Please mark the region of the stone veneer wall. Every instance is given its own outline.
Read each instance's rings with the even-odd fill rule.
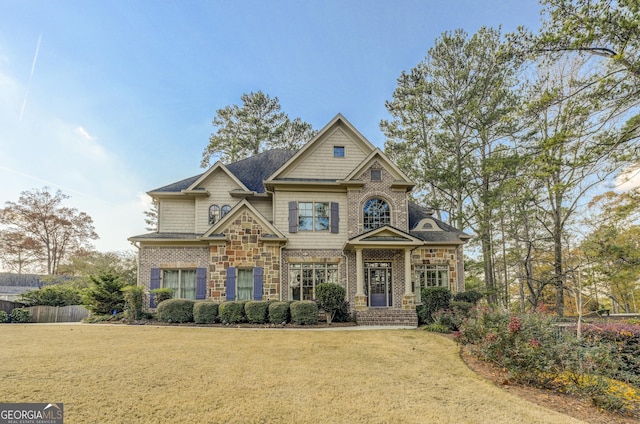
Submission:
[[[449,285],[448,289],[453,293],[460,291],[459,264],[458,262],[461,255],[461,249],[456,247],[425,247],[414,250],[412,256],[412,266],[419,265],[449,265]],[[464,280],[462,283],[462,287],[464,287]]]
[[[190,247],[186,246],[164,247],[155,247],[141,246],[139,253],[139,257],[138,284],[144,287],[145,291],[145,305],[149,305],[149,300],[148,295],[150,284],[150,276],[151,268],[178,269],[194,269],[199,267],[206,268],[209,266],[209,246],[198,246]]]
[[[226,244],[212,245],[208,251],[210,256],[209,273],[208,296],[211,300],[221,302],[226,300],[226,280],[227,268],[231,266],[238,268],[246,268],[263,267],[263,300],[280,300],[280,256],[278,243],[266,243],[261,238],[265,230],[259,221],[254,218],[248,211],[244,211],[224,229],[227,239]]]
[[[355,276],[353,280],[348,279],[346,263],[343,255],[343,251],[339,249],[306,249],[288,250],[283,250],[282,267],[282,282],[281,286],[282,300],[289,300],[289,269],[288,264],[293,262],[298,263],[339,263],[338,269],[339,275],[339,282],[348,292],[352,291],[350,285],[355,285]],[[352,301],[352,297],[347,293],[347,300]]]
[[[391,225],[404,231],[408,231],[408,222],[407,199],[405,190],[394,190],[389,187],[394,180],[393,176],[380,165],[377,160],[369,168],[357,178],[365,182],[362,188],[348,190],[348,226],[349,230],[348,237],[350,238],[362,233],[363,229],[363,207],[365,202],[371,198],[378,197],[383,199],[388,202],[391,209]],[[370,181],[370,169],[381,169],[382,178],[381,181]]]

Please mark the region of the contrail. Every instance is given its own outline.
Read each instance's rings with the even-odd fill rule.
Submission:
[[[27,102],[30,88],[34,73],[39,53],[40,46],[41,44],[42,34],[40,34],[38,40],[32,64],[30,75],[29,84],[25,95],[20,113],[19,120],[20,124],[22,121],[26,107]]]
[[[38,57],[40,47],[41,43],[42,34],[40,34],[38,40],[36,49],[33,60],[31,69],[30,78],[33,78],[34,73],[36,64]]]

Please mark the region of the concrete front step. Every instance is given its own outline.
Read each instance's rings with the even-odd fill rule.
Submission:
[[[368,310],[362,311],[356,311],[356,321],[358,325],[377,326],[405,326],[418,327],[418,318],[415,310],[392,309],[388,308],[369,308]]]

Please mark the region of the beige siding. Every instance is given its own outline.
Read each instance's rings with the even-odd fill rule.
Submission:
[[[305,158],[293,169],[286,175],[280,177],[295,178],[342,179],[352,172],[367,156],[370,152],[364,152],[359,145],[353,142],[342,129],[338,128],[325,139],[320,141],[313,146],[314,150],[306,152]],[[334,158],[334,146],[344,146],[345,150],[345,157],[341,158]]]
[[[184,199],[161,199],[159,206],[159,232],[195,233],[195,203],[193,198],[186,198]]]
[[[271,198],[259,199],[250,199],[251,205],[256,208],[256,210],[264,216],[269,222],[273,222],[273,208]]]
[[[219,169],[212,173],[198,188],[203,188],[210,193],[210,197],[200,197],[196,199],[196,232],[203,233],[207,231],[210,227],[208,220],[208,212],[211,205],[215,204],[222,208],[225,204],[234,207],[240,200],[230,196],[229,191],[235,189],[240,189],[239,185],[223,171]]]
[[[283,234],[289,238],[287,249],[319,248],[326,249],[341,249],[347,238],[347,227],[348,221],[347,216],[348,210],[346,193],[304,192],[286,192],[278,191],[275,196],[276,201],[275,214],[275,225]],[[291,201],[306,202],[339,202],[339,233],[333,234],[328,231],[317,232],[313,231],[305,231],[294,233],[289,233],[288,214],[288,203]]]

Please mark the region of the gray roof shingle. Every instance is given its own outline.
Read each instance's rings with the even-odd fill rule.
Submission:
[[[259,193],[265,193],[263,182],[278,169],[296,153],[296,150],[274,149],[259,154],[230,164],[226,166],[228,170],[250,190]],[[188,188],[203,175],[203,173],[196,175],[150,191],[152,192],[179,192]]]

